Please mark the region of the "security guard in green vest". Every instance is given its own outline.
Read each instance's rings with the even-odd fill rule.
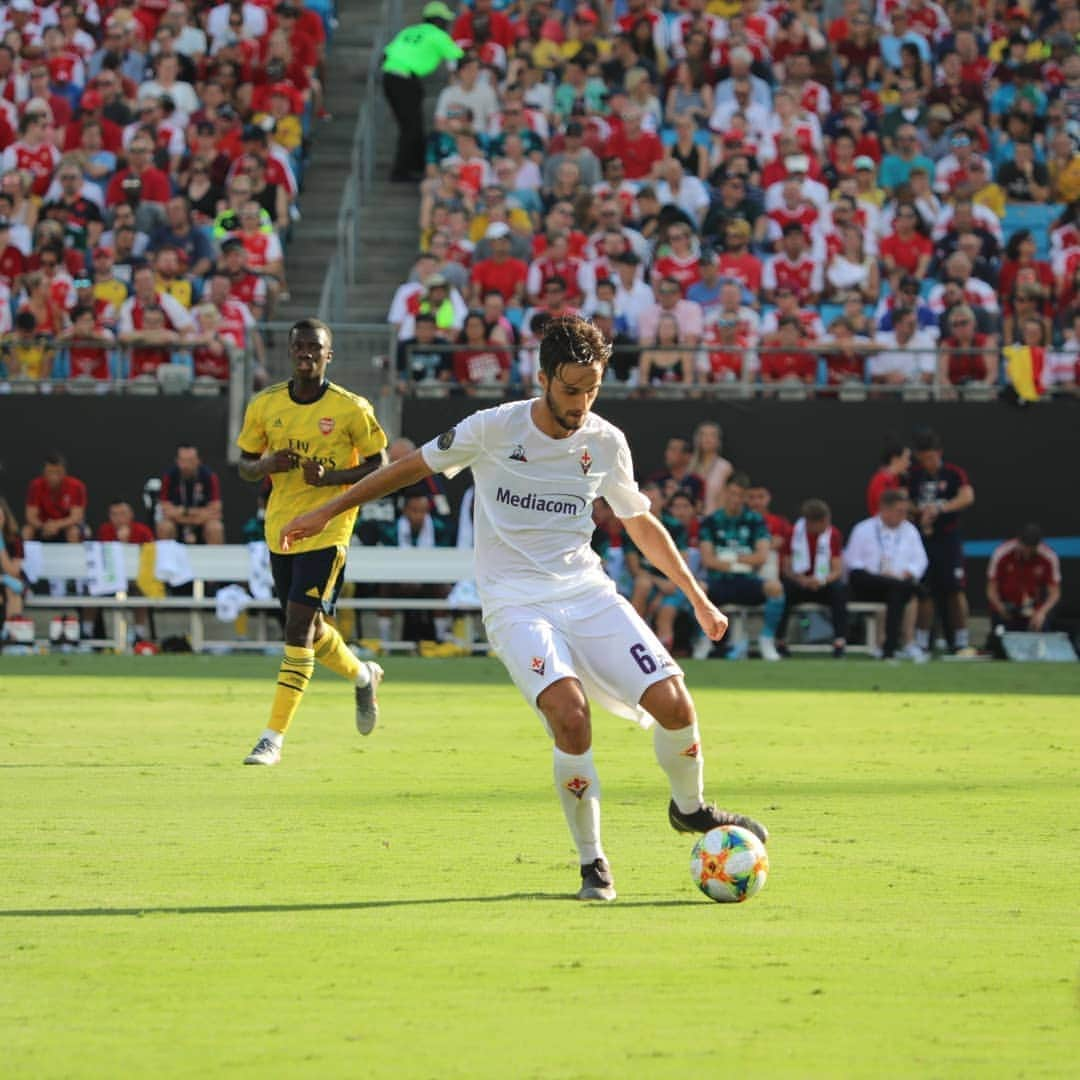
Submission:
[[[430,0],[422,10],[422,22],[402,29],[386,47],[383,60],[383,89],[399,127],[398,142],[391,177],[393,181],[419,181],[424,173],[423,91],[422,79],[436,71],[442,62],[458,60],[464,53],[446,31],[455,16],[443,0]]]

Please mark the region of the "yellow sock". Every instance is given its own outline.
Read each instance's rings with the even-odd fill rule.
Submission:
[[[272,706],[269,728],[284,735],[298,707],[314,669],[314,651],[310,648],[285,645],[284,656],[278,675],[277,688]]]
[[[351,681],[355,681],[360,667],[359,661],[347,646],[338,630],[327,623],[324,623],[325,629],[323,636],[315,642],[314,658],[325,667]]]

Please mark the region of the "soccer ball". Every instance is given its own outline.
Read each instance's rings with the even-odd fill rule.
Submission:
[[[768,873],[769,861],[765,847],[757,837],[745,828],[731,825],[714,828],[699,838],[692,851],[690,866],[691,877],[697,887],[712,900],[723,903],[746,901],[758,893],[765,885]]]

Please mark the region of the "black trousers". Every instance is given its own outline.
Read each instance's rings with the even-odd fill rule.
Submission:
[[[841,581],[835,581],[823,586],[817,590],[810,590],[799,585],[791,579],[783,579],[785,594],[785,608],[777,629],[777,637],[781,640],[785,639],[790,614],[795,606],[802,603],[815,603],[829,607],[833,626],[834,637],[846,640],[847,636],[848,615],[847,610],[848,593],[847,586]]]
[[[424,170],[423,80],[415,76],[405,76],[383,72],[383,89],[398,126],[398,142],[391,174],[393,179],[404,179],[422,174]]]
[[[875,602],[884,602],[886,606],[886,626],[883,652],[886,657],[894,655],[899,646],[899,639],[904,610],[910,599],[918,594],[919,584],[911,580],[902,580],[861,570],[851,570],[849,580],[853,597],[856,601]]]

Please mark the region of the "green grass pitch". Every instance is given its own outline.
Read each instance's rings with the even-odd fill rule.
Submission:
[[[646,734],[605,714],[595,717],[595,749],[604,786],[605,838],[621,898],[608,906],[572,902],[578,868],[551,784],[548,740],[495,661],[388,661],[380,728],[367,740],[353,731],[349,688],[318,670],[276,769],[243,768],[239,762],[263,727],[274,682],[274,658],[5,658],[0,664],[0,1072],[5,1078],[100,1077],[684,1078],[689,1077],[1075,1077],[1080,1059],[1080,667],[940,664],[918,669],[851,661],[686,665],[702,719],[709,796],[768,821],[772,872],[766,889],[747,905],[713,905],[690,885],[689,839],[666,824],[666,788]]]

